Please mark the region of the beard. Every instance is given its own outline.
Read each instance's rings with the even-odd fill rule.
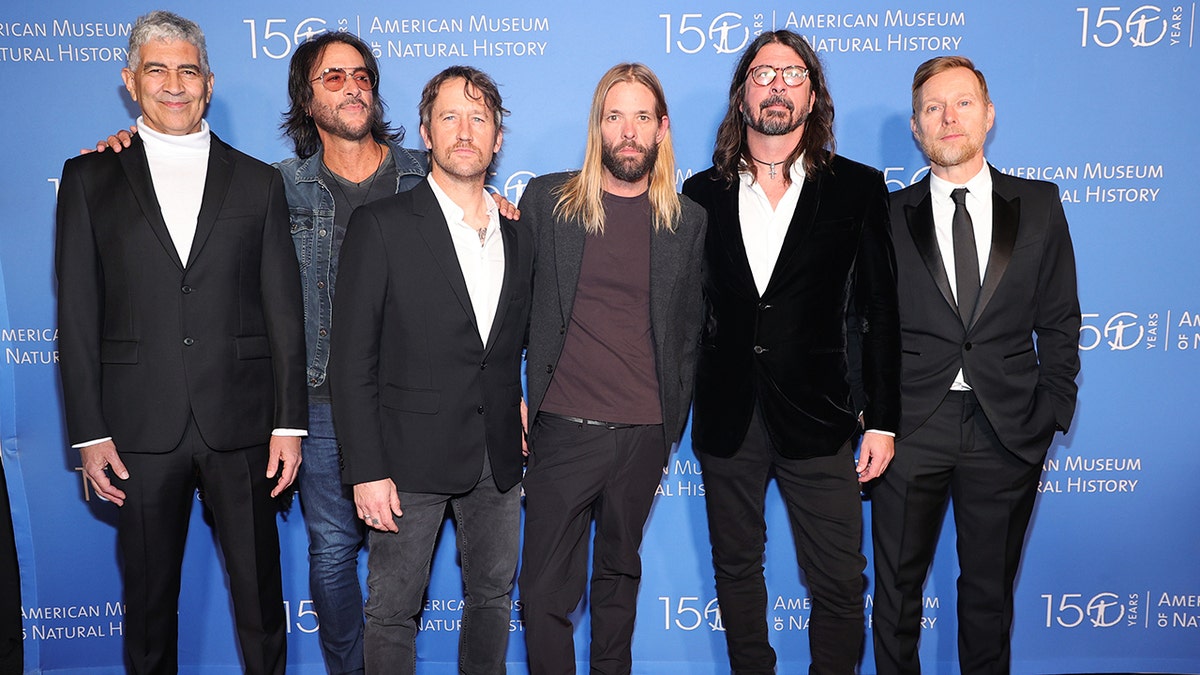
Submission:
[[[431,160],[447,175],[462,181],[471,181],[485,175],[493,157],[483,151],[473,143],[461,142],[443,150],[435,149],[430,153]],[[475,157],[464,157],[455,151],[465,148],[471,150],[475,153]]]
[[[961,165],[981,153],[983,144],[971,136],[964,142],[958,145],[945,144],[937,140],[920,139],[922,148],[928,158],[933,164],[943,167],[952,167]]]
[[[350,141],[359,141],[365,138],[370,134],[378,115],[378,110],[373,101],[369,104],[361,100],[347,100],[335,108],[322,103],[313,102],[310,113],[315,124],[318,128],[339,138]],[[340,112],[341,108],[355,104],[367,104],[368,116],[361,122],[355,124],[341,116]]]
[[[747,105],[743,104],[742,117],[747,127],[765,135],[772,136],[786,135],[804,124],[811,110],[804,110],[797,113],[795,106],[789,99],[781,96],[772,96],[762,101],[758,107],[757,114],[753,113]],[[768,110],[767,107],[781,105],[787,108],[787,113],[777,110]]]
[[[647,175],[656,163],[658,154],[658,145],[644,146],[630,140],[614,146],[602,141],[602,165],[617,179],[627,183],[633,183],[639,181]],[[641,152],[640,156],[623,157],[618,154],[621,150],[628,147]]]

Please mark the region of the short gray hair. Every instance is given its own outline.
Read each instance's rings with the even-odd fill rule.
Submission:
[[[204,34],[196,23],[171,12],[160,10],[156,10],[142,16],[137,19],[130,33],[127,63],[130,70],[137,71],[141,62],[140,50],[147,43],[153,40],[176,41],[186,41],[197,48],[200,58],[199,65],[204,76],[210,74],[210,70]]]

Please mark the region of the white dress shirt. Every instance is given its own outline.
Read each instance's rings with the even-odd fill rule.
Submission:
[[[992,181],[989,166],[986,161],[979,173],[963,184],[955,184],[930,174],[930,189],[936,239],[952,293],[956,296],[957,292],[952,227],[955,205],[950,193],[956,188],[967,187],[966,206],[972,221],[981,277],[986,273],[993,230],[993,204]],[[971,388],[960,368],[950,389],[956,391],[965,391]]]
[[[497,310],[505,268],[504,248],[498,208],[486,189],[482,191],[488,214],[488,225],[482,241],[477,230],[465,221],[465,212],[443,191],[431,174],[429,183],[444,215],[470,298],[482,344],[486,345]]]
[[[802,155],[790,168],[791,182],[777,206],[773,208],[764,190],[749,171],[740,171],[739,176],[739,220],[747,257],[760,297],[765,293],[800,196],[805,177]]]

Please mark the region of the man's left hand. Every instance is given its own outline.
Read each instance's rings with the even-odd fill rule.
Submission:
[[[495,191],[492,196],[496,204],[501,215],[505,218],[511,220],[519,220],[520,216],[520,210],[513,204],[507,200],[504,196]]]
[[[895,440],[892,436],[868,431],[864,433],[860,448],[859,457],[856,468],[860,483],[865,483],[881,476],[893,458]]]
[[[278,472],[279,478],[275,488],[271,493],[271,497],[276,497],[291,485],[295,479],[301,460],[301,438],[297,436],[280,436],[272,435],[269,444],[269,458],[266,475],[269,478],[273,478]]]

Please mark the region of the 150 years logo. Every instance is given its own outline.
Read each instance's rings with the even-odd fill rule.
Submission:
[[[1083,7],[1075,8],[1081,19],[1080,46],[1108,48],[1126,45],[1136,48],[1160,46],[1192,46],[1194,31],[1195,3],[1190,6],[1174,5],[1165,8],[1150,4],[1144,4],[1132,9],[1119,6]]]

